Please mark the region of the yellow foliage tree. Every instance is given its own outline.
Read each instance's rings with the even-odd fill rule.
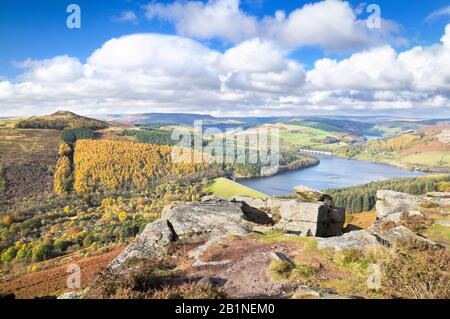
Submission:
[[[106,190],[135,190],[142,191],[151,190],[158,185],[173,180],[187,183],[203,178],[203,171],[208,168],[208,164],[199,160],[199,154],[191,154],[190,160],[177,162],[171,160],[173,146],[166,146],[105,140],[80,140],[76,142],[74,153],[74,188],[76,192],[82,193]]]
[[[65,156],[70,156],[72,153],[72,149],[67,143],[63,142],[61,143],[60,144],[58,153],[60,157]]]
[[[56,167],[56,170],[54,176],[54,189],[55,193],[60,194],[64,194],[70,190],[71,182],[71,164],[69,158],[65,156],[61,156],[58,160]]]

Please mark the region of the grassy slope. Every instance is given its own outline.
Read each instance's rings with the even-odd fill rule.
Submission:
[[[250,196],[248,197],[263,199],[267,199],[268,196],[264,194],[242,185],[226,178],[216,178],[214,182],[205,188],[205,192],[206,192],[212,195],[218,196],[224,198],[229,199],[234,196],[239,195]]]
[[[305,147],[314,149],[327,150],[333,150],[340,147],[348,145],[344,142],[328,144],[324,144],[318,143],[313,140],[321,140],[327,137],[340,138],[333,133],[320,129],[311,127],[301,126],[290,123],[290,130],[280,131],[280,137],[284,142],[296,147]]]
[[[18,159],[23,159],[26,154],[35,153],[49,153],[47,152],[56,153],[61,132],[49,129],[16,129],[14,125],[22,119],[6,119],[4,120],[0,120],[0,160],[9,161],[15,161]]]
[[[376,141],[369,141],[368,143],[337,149],[334,154],[338,156],[347,157],[351,157],[355,159],[384,163],[406,169],[414,169],[426,171],[447,171],[450,166],[450,146],[439,140],[437,133],[431,132],[408,133],[384,140]]]

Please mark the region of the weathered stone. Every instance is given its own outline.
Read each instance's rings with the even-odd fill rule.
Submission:
[[[292,297],[292,299],[354,299],[351,297],[343,296],[338,294],[338,293],[331,289],[323,289],[301,285],[301,286],[298,287],[296,291]]]
[[[308,203],[302,202],[295,200],[289,200],[289,201],[282,203],[280,211],[281,218],[287,221],[301,221],[314,223],[327,222],[328,210],[328,206],[322,203]]]
[[[232,203],[233,202],[241,202],[246,204],[249,206],[259,210],[264,211],[267,209],[267,202],[261,199],[257,199],[246,196],[235,196],[231,198]]]
[[[401,218],[404,213],[408,213],[410,217],[411,216],[417,216],[424,217],[424,215],[418,211],[410,211],[406,212],[401,212],[391,213],[384,216],[379,219],[376,223],[376,225],[380,225],[382,223],[386,221],[400,222]]]
[[[327,237],[341,235],[343,226],[345,219],[345,213],[343,209],[331,208],[326,204],[322,202],[309,203],[301,202],[297,200],[288,200],[283,202],[282,202],[280,210],[281,219],[275,227],[288,233],[295,234],[302,236],[308,236]]]
[[[398,226],[389,230],[382,231],[378,230],[374,233],[380,238],[381,243],[387,246],[392,246],[398,240],[402,240],[413,239],[422,241],[432,246],[437,244],[425,238],[417,235],[413,232],[407,228],[403,226]]]
[[[332,198],[331,196],[320,191],[301,185],[294,187],[294,191],[299,199],[300,200],[306,202],[326,201],[330,201],[331,203]]]
[[[322,237],[325,234],[322,233],[326,227],[326,223],[321,225],[316,223],[311,222],[299,221],[289,221],[283,220],[278,223],[275,226],[276,229],[279,229],[289,234],[294,234],[296,235],[309,237],[316,236]]]
[[[289,201],[288,199],[283,199],[271,197],[267,200],[266,204],[268,211],[271,213],[279,214],[282,204]]]
[[[337,251],[341,251],[347,249],[363,249],[369,246],[379,244],[379,240],[377,236],[371,232],[367,230],[359,230],[350,232],[338,237],[322,238],[318,238],[318,249],[324,249],[331,248]]]
[[[420,206],[420,197],[403,193],[385,190],[377,190],[377,195],[376,210],[379,217],[394,213],[412,210],[417,210]]]
[[[214,200],[201,203],[195,202],[187,203],[183,205],[175,206],[163,210],[161,218],[168,221],[173,229],[177,237],[181,239],[200,234],[206,234],[210,233],[214,230],[219,230],[224,233],[237,234],[237,235],[247,233],[252,230],[252,225],[247,219],[241,208],[241,204],[237,203],[233,203],[223,200]]]
[[[370,246],[379,244],[390,247],[399,239],[414,239],[423,241],[430,245],[434,246],[436,243],[415,234],[410,230],[403,226],[398,226],[392,229],[383,231],[378,229],[366,230],[359,230],[350,232],[338,237],[322,238],[317,238],[318,242],[318,249],[323,249],[332,248],[337,251],[341,251],[347,249],[364,249]]]
[[[173,233],[166,220],[158,220],[147,225],[142,233],[136,237],[136,239],[121,252],[110,264],[110,269],[113,270],[119,268],[128,261],[134,259],[159,259],[166,255],[169,246],[174,237]]]

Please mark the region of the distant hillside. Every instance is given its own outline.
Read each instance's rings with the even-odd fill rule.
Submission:
[[[380,162],[404,168],[426,171],[450,171],[450,125],[434,125],[423,127],[417,131],[413,131],[385,140],[378,140],[360,144],[347,146],[337,150],[334,155],[376,162]]]
[[[331,132],[337,132],[348,133],[354,135],[363,135],[374,126],[373,124],[356,121],[340,119],[314,118],[308,118],[298,121],[294,121],[290,124],[305,126],[326,131]]]
[[[105,120],[131,124],[136,125],[147,125],[157,123],[171,124],[188,125],[192,125],[195,120],[211,121],[217,119],[210,115],[198,114],[172,113],[146,113],[142,114],[111,114],[113,115],[99,116]]]
[[[21,121],[16,124],[16,128],[29,129],[53,129],[62,130],[68,128],[83,128],[87,127],[95,130],[107,128],[109,126],[106,122],[86,117],[81,116],[71,112],[65,111],[59,111],[50,115],[42,116],[34,116],[28,119]]]

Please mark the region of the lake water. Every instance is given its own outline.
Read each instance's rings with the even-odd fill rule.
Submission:
[[[332,156],[316,156],[321,161],[318,166],[292,171],[285,172],[274,176],[249,179],[238,181],[242,184],[269,195],[282,195],[292,193],[295,186],[302,185],[321,190],[329,188],[338,188],[352,186],[387,179],[401,177],[411,177],[424,175],[425,173],[421,172],[405,170],[394,167],[388,165],[355,160],[350,160]]]

